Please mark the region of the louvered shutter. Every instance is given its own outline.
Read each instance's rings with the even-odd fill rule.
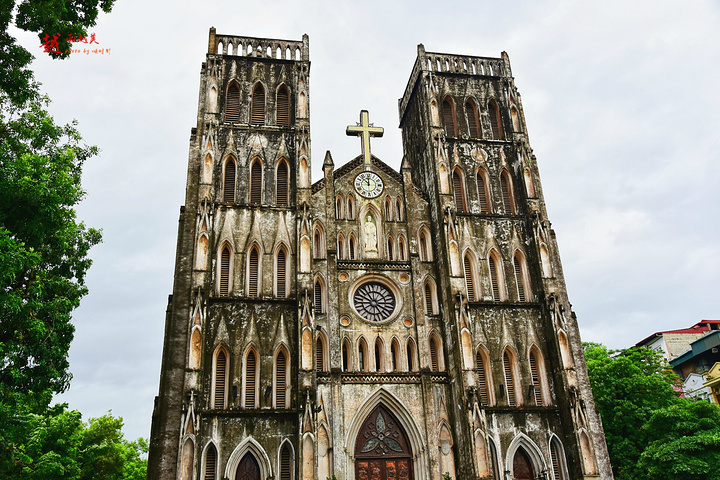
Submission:
[[[500,301],[500,294],[498,273],[497,268],[496,261],[494,256],[489,256],[489,266],[493,296],[494,301]]]
[[[510,190],[510,186],[508,178],[506,172],[503,172],[500,179],[501,183],[502,194],[504,209],[506,214],[514,214],[515,212],[511,197]]]
[[[322,258],[321,253],[321,237],[320,233],[316,228],[314,235],[314,258],[318,259]]]
[[[321,372],[325,371],[324,364],[324,352],[322,340],[319,337],[316,342],[316,371]]]
[[[514,261],[514,265],[516,280],[518,291],[518,297],[519,301],[524,302],[526,299],[525,295],[525,291],[524,278],[521,264],[519,258],[515,256]]]
[[[509,406],[516,406],[515,385],[514,380],[514,376],[512,368],[511,360],[507,352],[504,352],[503,357],[504,368],[508,401]]]
[[[354,237],[350,237],[349,240],[349,259],[354,261],[355,257],[355,241]]]
[[[277,125],[283,127],[290,127],[290,117],[289,96],[287,88],[282,87],[277,94],[277,101],[276,105],[277,115]]]
[[[257,84],[253,90],[251,110],[251,124],[256,125],[265,125],[265,92],[263,87],[261,84]]]
[[[220,350],[217,355],[216,360],[214,407],[216,409],[223,409],[225,405],[226,385],[226,375],[227,359],[224,351]]]
[[[477,180],[478,196],[481,212],[485,213],[489,213],[490,209],[489,208],[488,199],[485,181],[484,176],[479,171],[477,175]]]
[[[433,314],[433,307],[432,294],[431,287],[429,283],[425,283],[425,308],[426,312],[429,316]]]
[[[225,122],[235,123],[239,123],[240,119],[240,91],[236,83],[230,85],[227,91],[225,110]]]
[[[436,343],[434,338],[431,338],[429,345],[430,349],[431,371],[435,372],[439,371],[438,358],[438,353]]]
[[[534,386],[534,399],[536,405],[543,405],[542,395],[539,372],[537,361],[536,353],[531,351],[530,358],[530,366],[532,379],[532,383]]]
[[[213,444],[211,444],[206,451],[205,468],[204,480],[215,480],[216,478],[217,452]]]
[[[479,387],[478,392],[480,396],[481,405],[485,406],[489,405],[488,391],[488,387],[486,375],[485,363],[482,355],[479,350],[476,354],[476,368],[478,376],[479,382]]]
[[[488,112],[490,117],[490,121],[493,134],[493,139],[498,140],[502,139],[502,127],[501,122],[499,116],[499,108],[496,103],[491,101],[488,105]]]
[[[473,272],[470,258],[466,255],[464,258],[465,280],[466,286],[467,291],[468,301],[476,301]]]
[[[469,136],[472,138],[477,138],[479,137],[477,125],[477,117],[474,105],[470,102],[467,102],[465,105],[467,119],[468,121]]]
[[[275,383],[276,387],[276,408],[286,408],[286,356],[284,351],[280,351],[277,356],[276,365],[276,379]]]
[[[260,161],[254,161],[251,166],[250,193],[250,202],[253,204],[260,204],[262,201],[262,166]]]
[[[429,259],[427,253],[427,242],[424,233],[421,233],[420,240],[420,260],[423,261],[428,261]]]
[[[456,137],[455,128],[455,121],[454,114],[452,106],[448,100],[444,100],[442,105],[443,115],[445,126],[446,135],[450,137]]]
[[[252,297],[258,296],[258,281],[259,257],[257,248],[253,248],[250,253],[249,266],[249,276],[248,295]]]
[[[227,296],[229,293],[229,287],[230,265],[231,255],[230,250],[226,245],[222,251],[221,255],[220,278],[220,296]]]
[[[322,302],[322,286],[320,282],[316,280],[314,287],[314,308],[315,314],[319,314],[323,313]]]
[[[288,179],[289,175],[287,164],[282,160],[278,165],[276,175],[277,173],[276,188],[276,205],[279,206],[284,207],[289,205],[288,185],[289,185]]]
[[[453,171],[453,185],[455,205],[458,212],[466,213],[466,208],[465,204],[463,183],[461,177],[457,171]]]
[[[286,254],[284,249],[279,249],[277,256],[277,277],[276,284],[277,296],[280,298],[286,298]]]
[[[561,467],[559,461],[560,456],[557,445],[556,445],[555,441],[552,441],[550,446],[551,448],[551,457],[554,480],[562,480],[561,471]]]
[[[245,374],[245,400],[244,404],[245,408],[255,408],[256,400],[256,371],[257,367],[256,363],[257,361],[255,353],[252,349],[247,356]]]
[[[280,465],[280,480],[291,480],[291,455],[289,447],[285,444],[281,452]]]
[[[235,202],[236,178],[236,166],[234,160],[228,160],[225,166],[224,180],[223,197],[223,201],[229,203]]]

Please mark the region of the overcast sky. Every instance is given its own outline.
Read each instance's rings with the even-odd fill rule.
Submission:
[[[63,62],[44,58],[35,35],[19,34],[22,43],[39,57],[32,66],[52,101],[51,111],[61,123],[76,119],[86,142],[100,146],[102,153],[85,164],[83,180],[88,196],[78,209],[80,219],[104,231],[104,242],[90,251],[94,262],[87,279],[90,292],[74,315],[77,332],[70,353],[73,384],[61,398],[89,418],[111,410],[125,419],[127,438],[149,437],[153,398],[157,394],[167,298],[172,288],[179,207],[183,204],[190,130],[196,123],[200,67],[206,55],[209,27],[216,26],[217,33],[297,40],[306,32],[310,38],[311,79],[310,86],[311,131],[314,180],[318,180],[324,152],[331,149],[337,168],[361,152],[358,140],[344,136],[345,127],[357,121],[360,109],[369,109],[371,123],[385,127],[385,137],[373,141],[373,153],[398,169],[402,154],[397,108],[421,42],[427,51],[496,57],[507,50],[523,103],[531,143],[538,160],[549,216],[556,231],[571,301],[577,314],[583,339],[618,348],[630,346],[655,331],[689,326],[703,319],[720,319],[718,221],[720,138],[720,6],[714,1],[649,1],[557,2],[301,1],[229,2],[119,0],[111,14],[102,16],[91,31],[108,54],[74,54]]]

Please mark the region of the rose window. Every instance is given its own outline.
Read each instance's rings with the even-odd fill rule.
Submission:
[[[386,320],[392,315],[396,307],[396,300],[394,295],[388,287],[378,282],[368,282],[358,287],[353,296],[354,307],[359,314],[368,321],[379,322]]]

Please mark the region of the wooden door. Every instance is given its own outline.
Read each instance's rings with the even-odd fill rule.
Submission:
[[[382,403],[367,417],[356,440],[355,453],[355,480],[410,480],[414,478],[412,474],[412,454],[406,434],[397,420]]]
[[[244,456],[241,460],[236,471],[235,480],[260,480],[260,469],[257,461],[252,454],[248,452]]]
[[[513,478],[516,480],[533,480],[535,477],[531,461],[528,456],[522,448],[518,448],[513,459]]]

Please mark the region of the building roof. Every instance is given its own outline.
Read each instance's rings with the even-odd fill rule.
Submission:
[[[720,330],[720,320],[701,320],[700,322],[688,328],[664,331],[657,332],[649,336],[634,345],[637,346],[644,346],[656,337],[666,334],[694,334],[707,332],[711,330]],[[716,327],[712,329],[711,325],[716,325]]]
[[[684,353],[669,361],[672,366],[676,367],[693,358],[709,350],[720,348],[720,331],[715,331],[696,340],[690,344],[690,349]]]

